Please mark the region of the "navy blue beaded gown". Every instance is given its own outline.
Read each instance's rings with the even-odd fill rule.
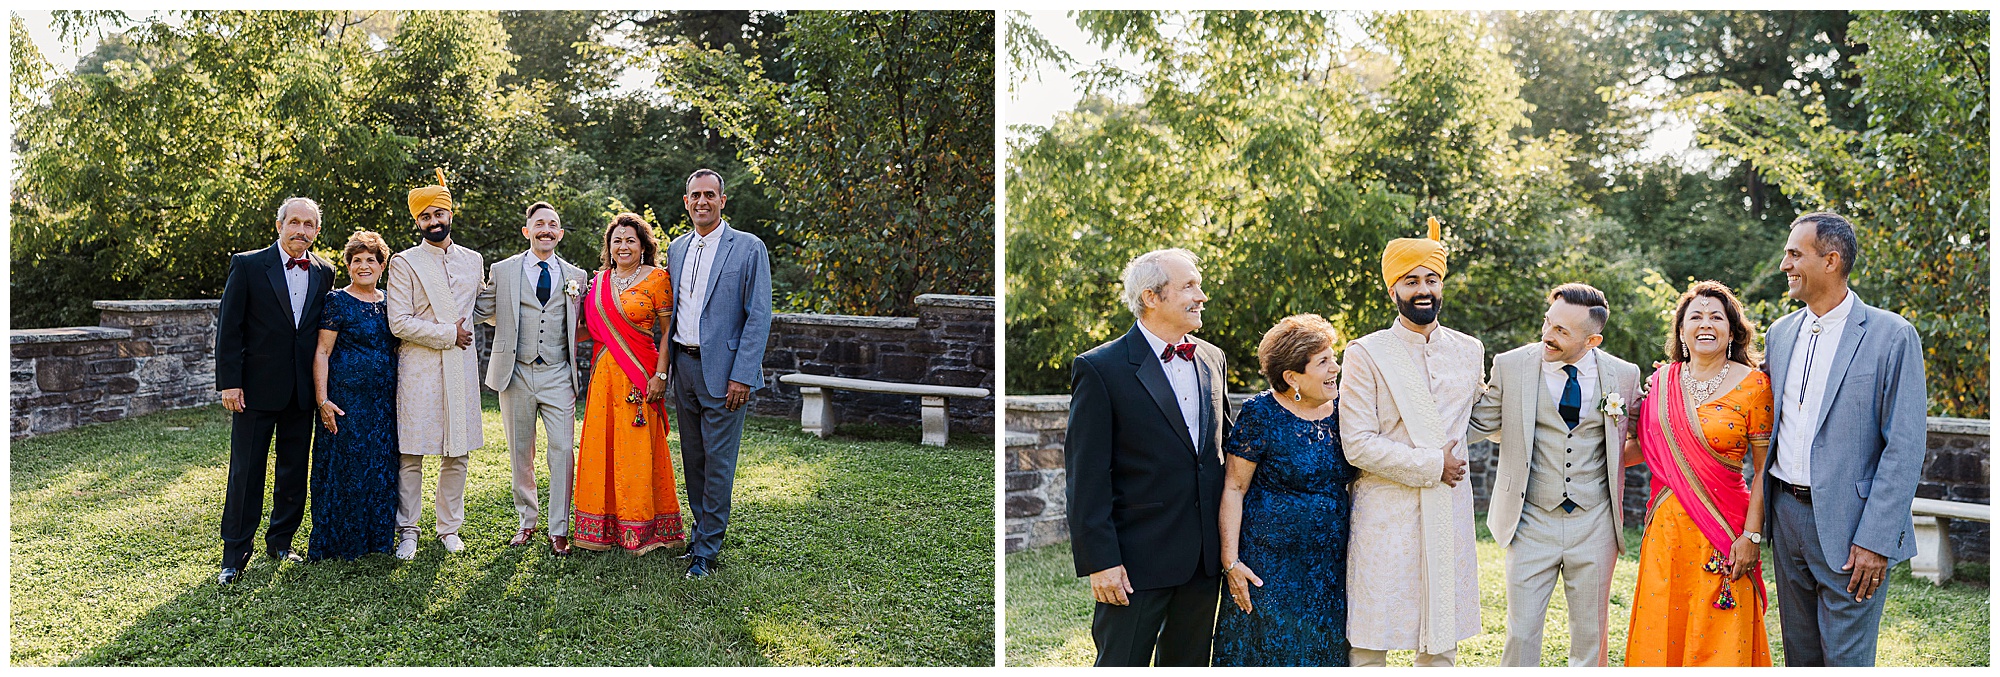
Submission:
[[[1246,400],[1224,445],[1224,451],[1258,464],[1243,500],[1238,556],[1265,584],[1250,589],[1253,613],[1243,613],[1228,596],[1226,576],[1213,645],[1214,666],[1348,666],[1349,658],[1345,577],[1351,504],[1348,486],[1359,474],[1346,460],[1339,441],[1337,413],[1316,421],[1302,420],[1277,402],[1270,390]]]
[[[333,290],[325,300],[321,329],[339,332],[329,357],[327,397],[346,413],[337,420],[339,434],[329,433],[315,415],[316,436],[313,448],[310,486],[312,525],[307,556],[309,560],[336,558],[350,560],[372,552],[390,553],[393,544],[399,468],[395,410],[397,360],[395,350],[398,340],[389,332],[385,302],[365,302],[341,290]]]

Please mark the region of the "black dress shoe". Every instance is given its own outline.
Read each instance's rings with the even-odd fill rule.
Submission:
[[[711,575],[715,569],[714,565],[708,558],[700,556],[691,556],[685,576],[689,579],[702,579]]]
[[[303,563],[305,559],[288,548],[267,552],[269,557],[282,563],[284,562]]]
[[[241,577],[241,570],[236,568],[224,567],[221,571],[218,577],[218,584],[223,585],[229,585]]]

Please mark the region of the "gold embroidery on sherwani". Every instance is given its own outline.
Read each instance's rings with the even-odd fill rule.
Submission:
[[[1454,631],[1456,611],[1455,585],[1436,585],[1438,581],[1455,582],[1458,575],[1453,554],[1457,548],[1452,528],[1454,500],[1451,486],[1440,483],[1418,490],[1420,530],[1423,543],[1425,580],[1432,582],[1424,591],[1417,651],[1434,654],[1454,650],[1457,641]],[[1448,441],[1440,413],[1426,382],[1411,383],[1415,380],[1428,381],[1409,355],[1407,346],[1401,341],[1390,338],[1369,341],[1372,337],[1365,337],[1371,355],[1376,357],[1414,445],[1419,448],[1441,449]]]
[[[450,415],[470,407],[477,410],[476,394],[465,392],[466,365],[462,355],[454,352],[468,349],[455,346],[444,350],[440,364],[444,378],[443,393],[446,414],[446,450],[468,449],[471,433],[465,417]],[[418,288],[424,295],[430,307],[433,320],[442,324],[448,319],[453,322],[465,316],[461,311],[451,289],[444,263],[434,256],[411,254],[408,258],[420,284]]]

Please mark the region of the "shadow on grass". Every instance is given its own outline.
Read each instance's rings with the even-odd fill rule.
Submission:
[[[240,582],[226,588],[215,585],[216,519],[226,463],[227,421],[219,407],[151,416],[25,441],[15,446],[11,596],[12,664],[38,665],[990,665],[993,650],[991,457],[963,438],[945,450],[886,440],[895,434],[856,425],[861,438],[810,439],[790,421],[752,418],[746,430],[731,526],[719,574],[702,581],[686,581],[671,548],[636,557],[620,552],[553,557],[544,543],[515,549],[504,545],[515,527],[507,460],[490,397],[485,421],[486,447],[473,453],[468,484],[465,552],[448,555],[430,534],[432,516],[420,519],[426,534],[415,562],[377,554],[354,560],[281,565],[260,556]],[[117,459],[122,447],[158,438],[157,448]],[[435,488],[436,463],[427,467],[426,493]],[[311,527],[309,514],[295,545],[304,546]],[[190,426],[188,432],[161,435],[167,426]],[[79,497],[70,484],[92,488]]]
[[[220,405],[160,413],[130,420],[68,430],[12,443],[9,464],[13,492],[36,492],[61,483],[67,491],[61,498],[87,504],[152,493],[181,480],[191,470],[227,463],[230,422]]]

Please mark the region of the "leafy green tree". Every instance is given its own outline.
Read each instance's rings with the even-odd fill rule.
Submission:
[[[507,35],[507,51],[518,58],[514,71],[500,74],[499,83],[506,87],[522,87],[541,82],[549,88],[547,116],[557,133],[568,138],[570,130],[584,121],[584,99],[609,87],[620,63],[614,50],[595,48],[603,42],[606,32],[600,24],[604,12],[591,10],[531,11],[499,11],[498,18]]]
[[[989,293],[992,288],[993,13],[945,11],[941,12],[814,12],[786,15],[783,38],[789,41],[790,73],[770,73],[762,60],[745,57],[732,42],[714,48],[687,38],[651,52],[672,95],[699,108],[707,125],[740,145],[739,156],[775,200],[783,234],[799,245],[793,253],[805,274],[805,289],[786,303],[790,308],[826,312],[911,314],[915,296],[924,293]]]
[[[1691,102],[1714,112],[1703,119],[1702,140],[1711,147],[1757,167],[1802,206],[1839,211],[1856,223],[1862,249],[1856,260],[1854,286],[1867,301],[1908,318],[1924,338],[1932,413],[1980,418],[1988,415],[1988,303],[1990,296],[1990,123],[1989,24],[1985,12],[1858,12],[1848,35],[1866,50],[1853,60],[1861,85],[1855,89],[1856,104],[1869,112],[1864,130],[1840,127],[1824,100],[1735,89],[1720,90]]]
[[[1123,331],[1133,319],[1117,302],[1119,272],[1130,257],[1155,247],[1184,246],[1198,253],[1212,299],[1201,334],[1228,352],[1236,387],[1260,387],[1253,350],[1262,332],[1285,315],[1310,311],[1326,315],[1348,339],[1386,327],[1394,314],[1379,269],[1380,248],[1391,238],[1421,235],[1426,215],[1444,220],[1453,260],[1447,322],[1488,339],[1489,349],[1504,350],[1536,333],[1547,287],[1575,278],[1597,282],[1619,302],[1643,286],[1645,269],[1615,242],[1576,251],[1575,242],[1609,228],[1593,220],[1589,230],[1553,231],[1551,225],[1584,216],[1559,157],[1563,146],[1514,134],[1527,124],[1514,70],[1471,14],[1423,12],[1359,16],[1367,40],[1343,42],[1336,15],[1294,12],[1077,12],[1075,17],[1100,43],[1143,56],[1147,68],[1134,73],[1101,63],[1084,74],[1099,88],[1130,87],[1140,93],[1136,104],[1093,99],[1011,147],[1008,186],[1008,351],[1010,392],[1059,392],[1066,387],[1068,358]],[[1638,351],[1647,332],[1633,328],[1622,342]]]
[[[1616,159],[1640,148],[1651,127],[1647,120],[1648,110],[1638,102],[1639,88],[1650,72],[1624,39],[1614,13],[1598,11],[1578,12],[1554,11],[1495,12],[1490,19],[1498,36],[1507,43],[1506,55],[1521,77],[1520,98],[1531,106],[1525,136],[1549,140],[1559,132],[1571,139],[1571,154],[1566,159],[1573,184],[1593,196],[1606,190]]]
[[[354,229],[380,230],[394,242],[415,242],[404,198],[409,188],[429,181],[432,167],[446,167],[462,207],[455,222],[460,241],[493,256],[519,250],[520,211],[529,200],[554,198],[574,224],[587,202],[597,211],[612,197],[592,181],[595,170],[552,138],[535,89],[503,88],[497,80],[509,68],[504,35],[491,13],[407,13],[385,22],[375,15],[340,12],[222,12],[181,12],[177,24],[156,17],[137,23],[109,44],[99,72],[76,72],[49,83],[46,103],[20,113],[12,211],[14,325],[88,324],[95,298],[212,298],[220,293],[230,252],[262,248],[275,239],[275,207],[288,195],[312,196],[323,208],[322,252],[331,254]],[[97,15],[87,20],[67,15],[74,31],[123,18]],[[570,257],[596,248],[580,238],[564,250]]]

